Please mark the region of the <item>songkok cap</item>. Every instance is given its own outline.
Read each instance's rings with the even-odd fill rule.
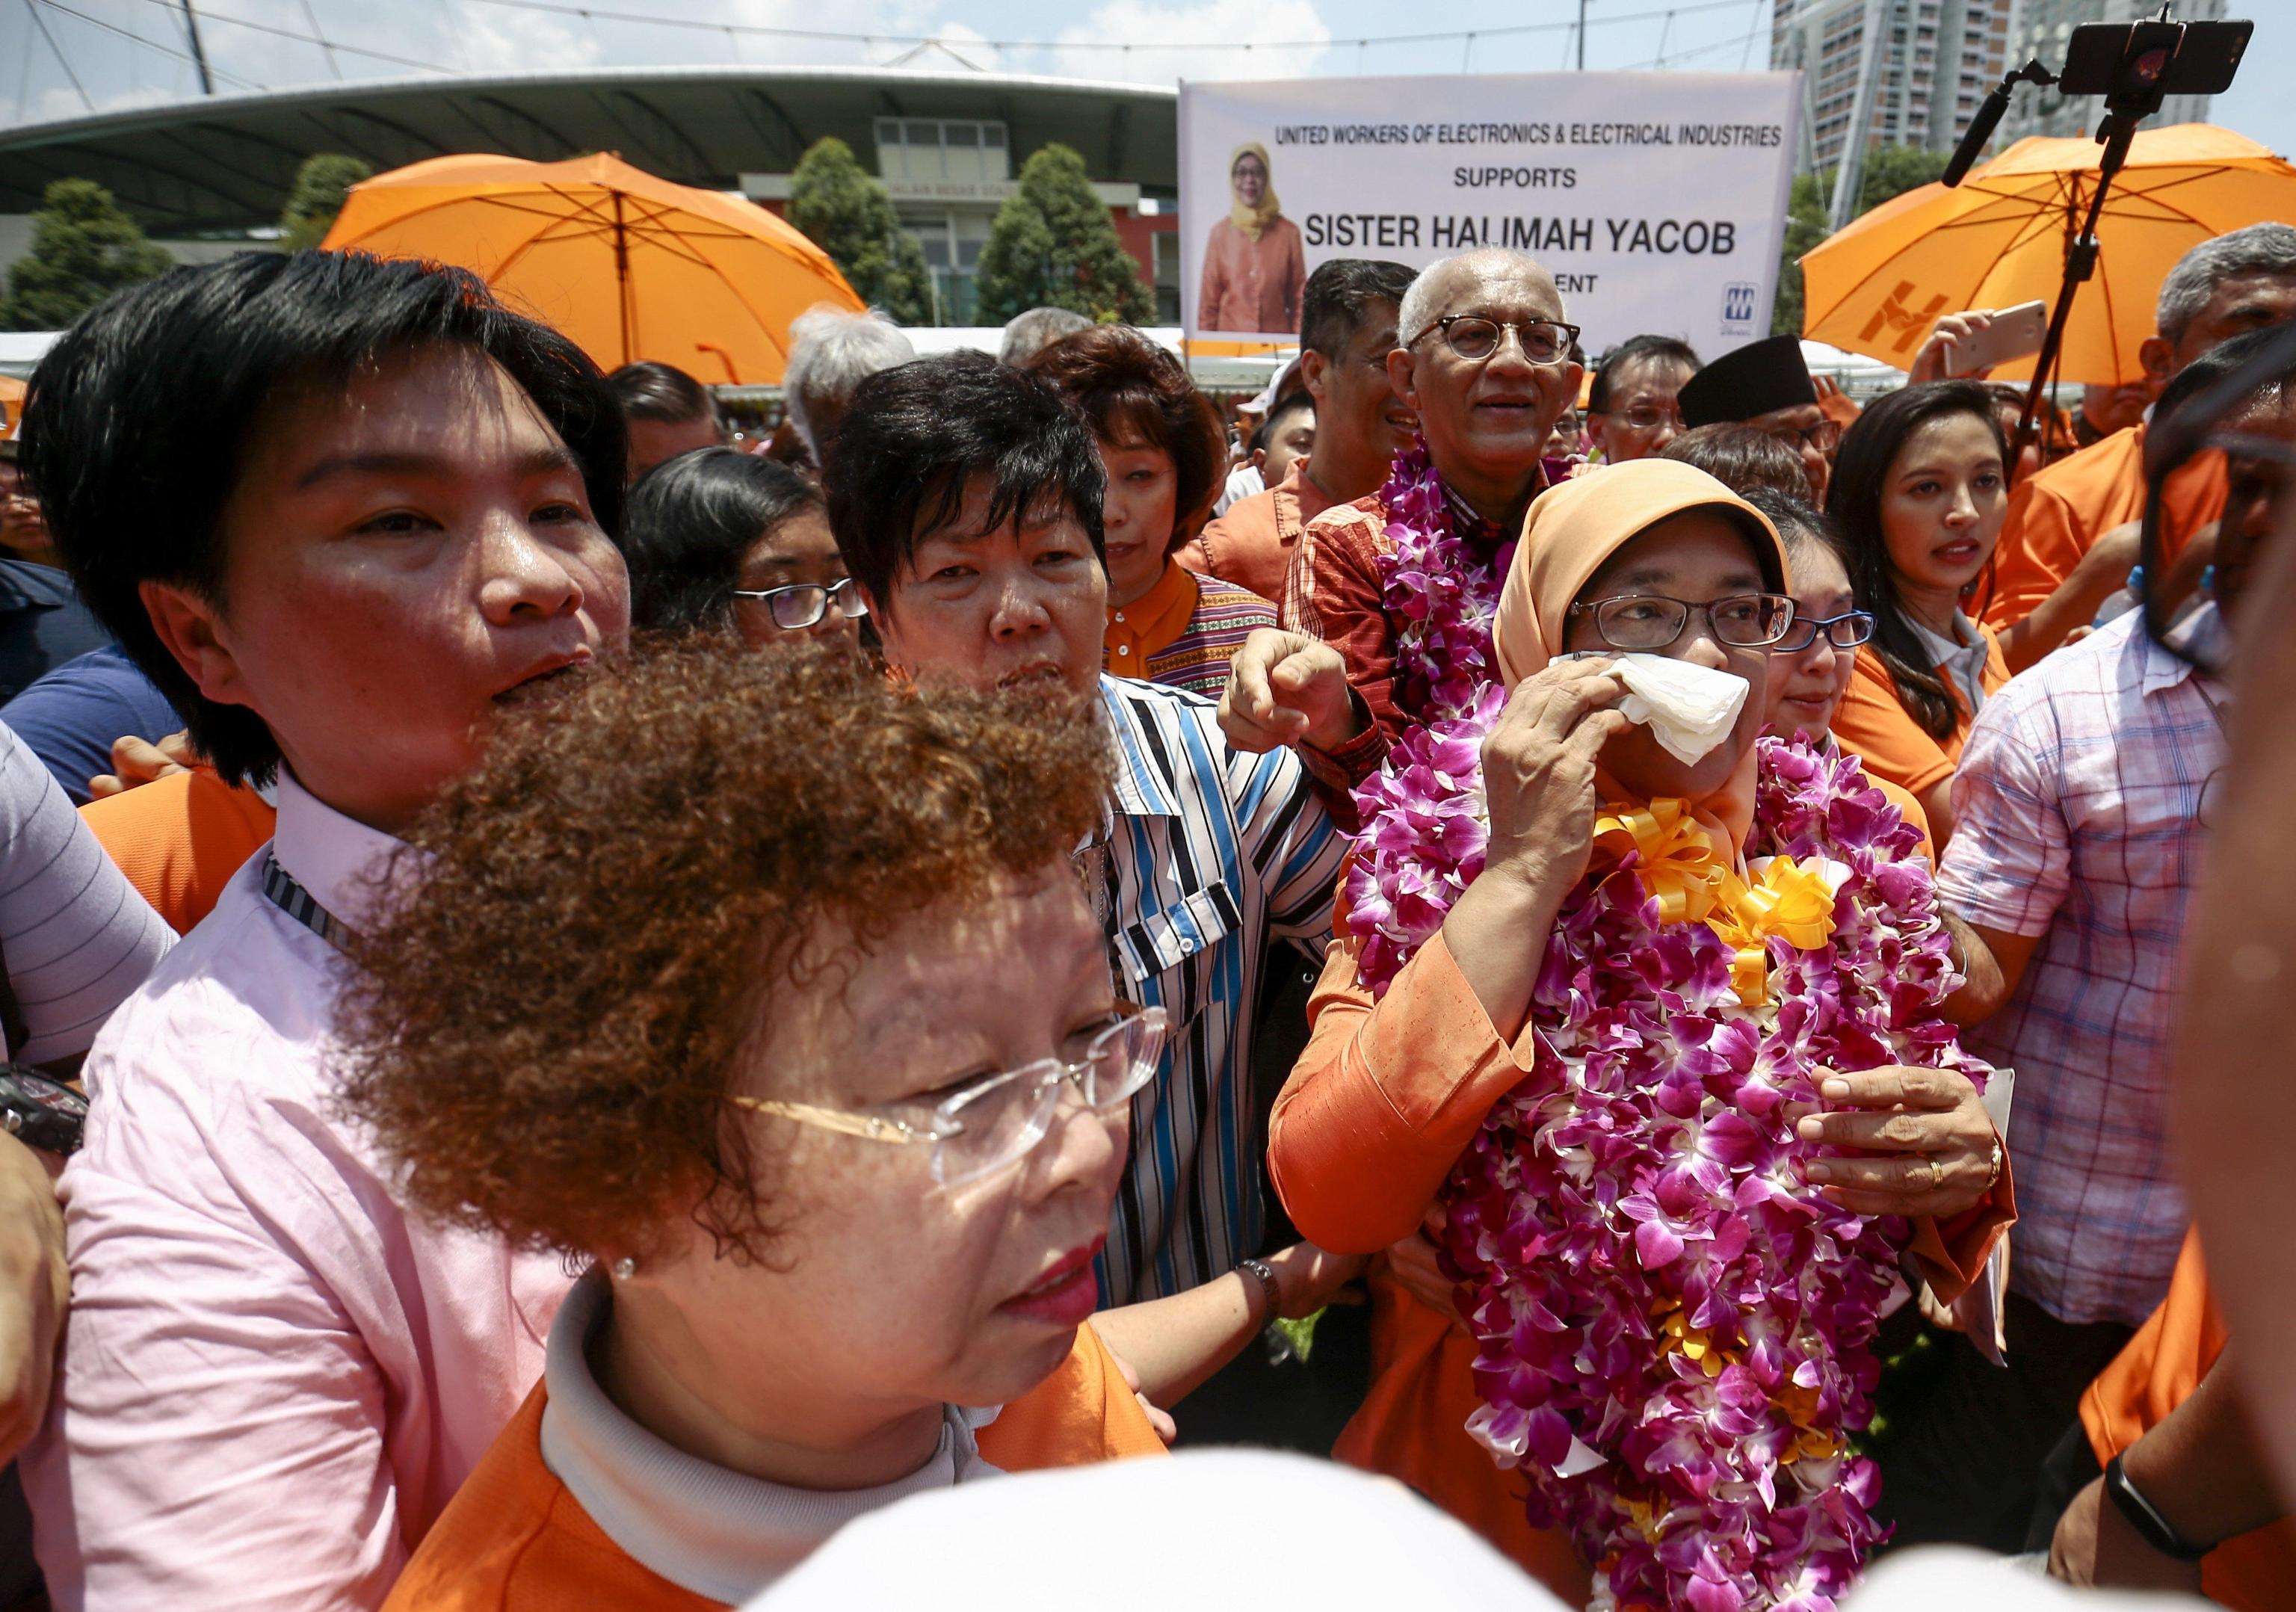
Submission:
[[[1685,430],[1715,423],[1743,421],[1774,411],[1816,404],[1817,397],[1797,338],[1788,333],[1750,343],[1707,364],[1679,389],[1678,405]]]

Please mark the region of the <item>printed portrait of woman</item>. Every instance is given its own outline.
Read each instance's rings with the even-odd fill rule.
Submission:
[[[1235,148],[1227,165],[1232,202],[1228,216],[1214,225],[1207,241],[1198,307],[1200,330],[1297,335],[1300,326],[1300,305],[1307,273],[1300,228],[1283,216],[1273,185],[1268,156],[1264,146],[1253,142]]]

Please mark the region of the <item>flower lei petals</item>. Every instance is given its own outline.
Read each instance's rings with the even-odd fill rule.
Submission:
[[[1466,1426],[1500,1467],[1522,1472],[1531,1522],[1566,1529],[1597,1569],[1593,1607],[1832,1612],[1884,1533],[1873,1518],[1880,1476],[1848,1439],[1871,1421],[1874,1336],[1885,1302],[1903,1292],[1895,1264],[1906,1223],[1849,1214],[1803,1182],[1800,1164],[1814,1151],[1786,1123],[1793,1105],[1816,1102],[1815,1071],[1896,1062],[1988,1073],[1961,1051],[1936,1007],[1958,983],[1915,832],[1848,757],[1796,741],[1761,740],[1748,875],[1742,881],[1670,802],[1604,817],[1605,863],[1572,892],[1549,937],[1531,1008],[1539,1043],[1532,1073],[1494,1107],[1443,1189],[1442,1251],[1479,1349],[1472,1369],[1480,1404]],[[1382,993],[1481,870],[1488,833],[1479,750],[1505,704],[1491,666],[1488,621],[1499,583],[1453,539],[1439,484],[1422,448],[1400,456],[1383,494],[1397,548],[1384,577],[1398,632],[1398,683],[1420,724],[1356,793],[1364,825],[1347,886],[1362,980]]]

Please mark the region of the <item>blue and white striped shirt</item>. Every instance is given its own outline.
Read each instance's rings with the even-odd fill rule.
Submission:
[[[1268,949],[1304,940],[1319,958],[1329,936],[1333,889],[1349,845],[1312,793],[1305,770],[1289,749],[1253,757],[1231,749],[1218,729],[1214,701],[1169,687],[1103,675],[1101,699],[1120,753],[1114,801],[1102,829],[1111,889],[1105,921],[1120,994],[1166,1010],[1172,1027],[1159,1076],[1135,1099],[1130,1157],[1099,1272],[1103,1304],[1119,1305],[1178,1293],[1222,1275],[1254,1251],[1263,1232],[1264,1150],[1256,1137],[1251,1030]],[[1259,1070],[1257,1077],[1281,1081],[1288,1070]]]

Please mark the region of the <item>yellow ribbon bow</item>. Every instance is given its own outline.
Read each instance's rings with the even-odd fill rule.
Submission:
[[[1622,807],[1596,818],[1595,847],[1621,860],[1630,850],[1640,855],[1634,871],[1648,895],[1659,903],[1661,922],[1701,921],[1707,919],[1736,881],[1726,861],[1718,855],[1713,837],[1691,815],[1687,804],[1679,798],[1660,798],[1640,808]]]
[[[1827,945],[1834,929],[1834,892],[1822,864],[1781,855],[1766,860],[1749,884],[1733,879],[1725,897],[1723,912],[1709,920],[1710,927],[1734,949],[1732,985],[1742,1003],[1751,1008],[1767,1001],[1768,938],[1781,937],[1798,950],[1812,951]]]

